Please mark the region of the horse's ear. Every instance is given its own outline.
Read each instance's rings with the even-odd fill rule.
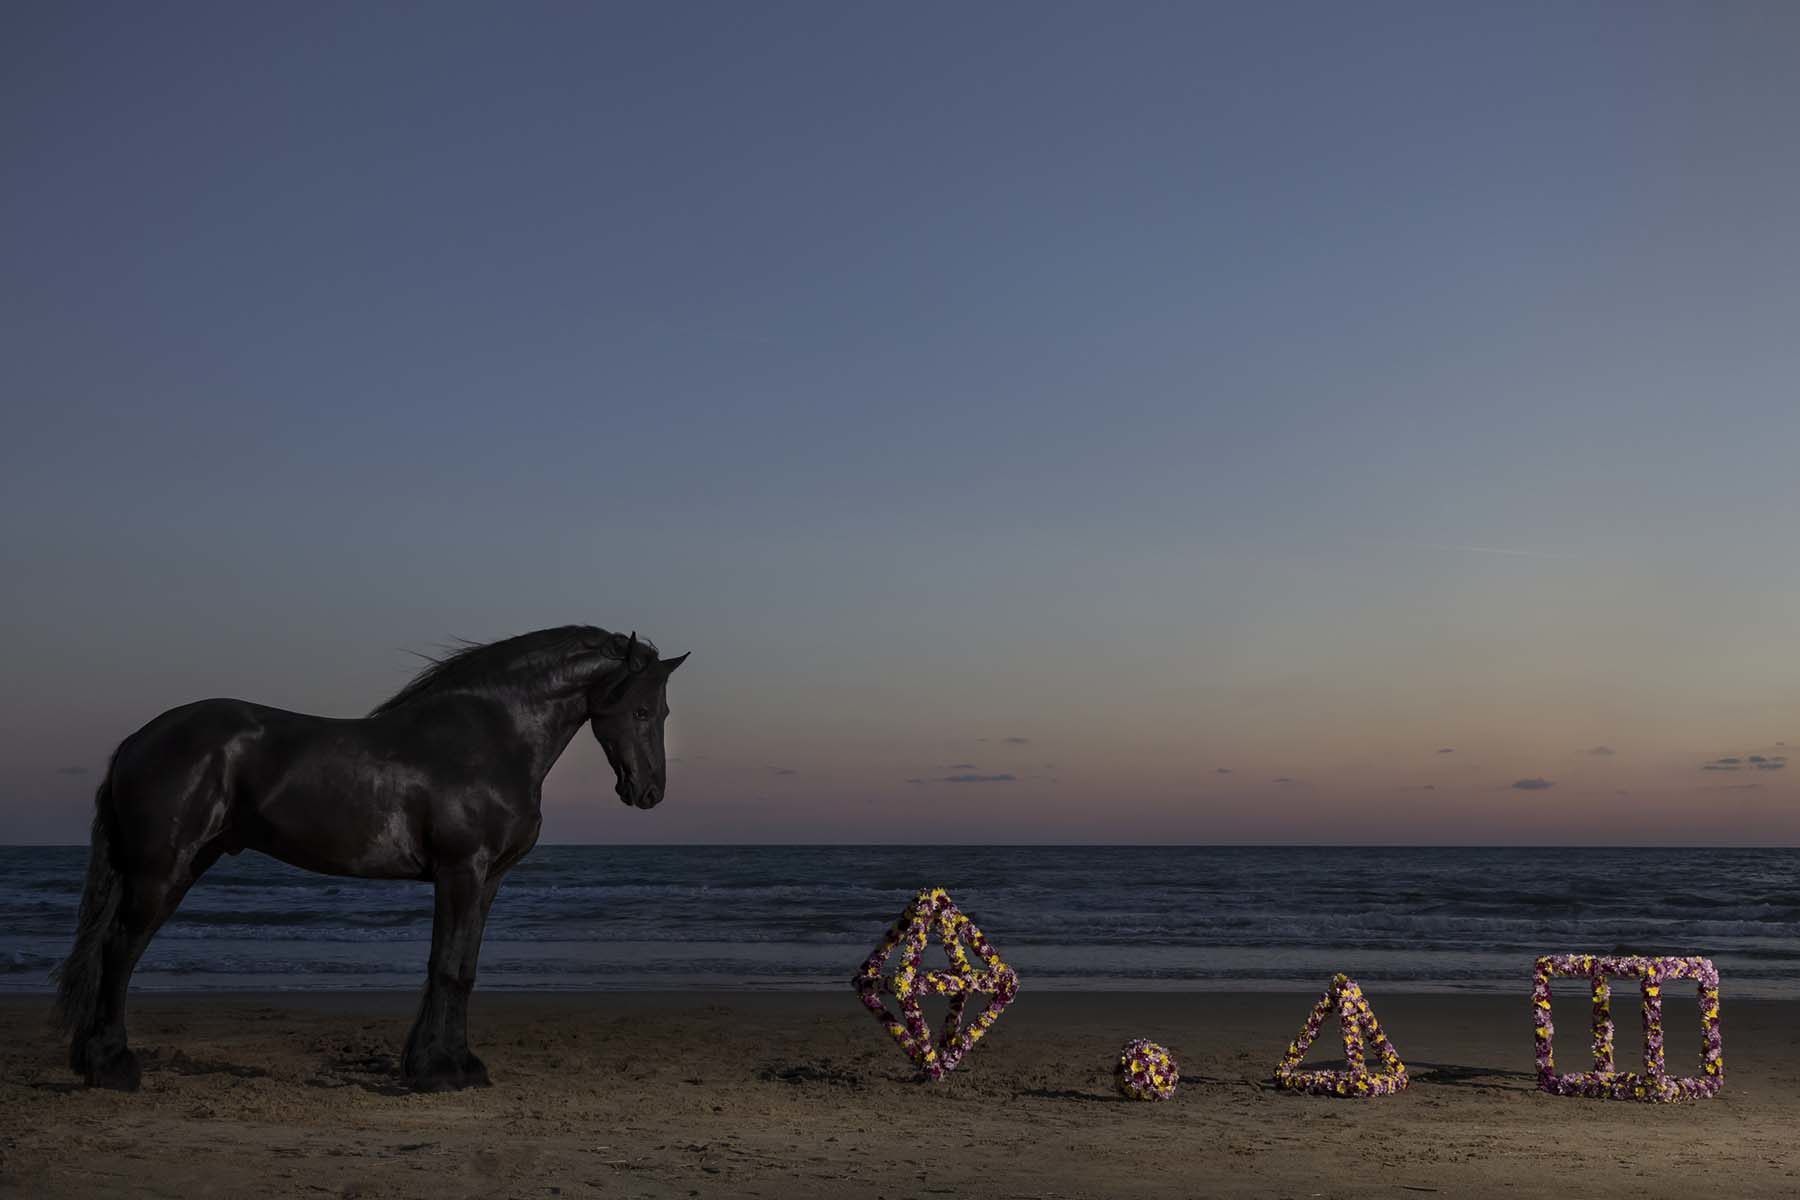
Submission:
[[[689,656],[690,652],[675,658],[661,661],[657,664],[665,678],[685,662]]]

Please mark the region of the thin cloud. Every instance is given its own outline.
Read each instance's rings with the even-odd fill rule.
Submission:
[[[1231,768],[1217,767],[1219,768],[1215,768],[1215,774],[1224,775],[1229,775],[1233,773]]]
[[[792,776],[800,773],[795,769],[786,767],[772,766],[769,769],[775,774],[779,776]]]
[[[1435,752],[1440,755],[1451,754],[1455,752],[1455,748],[1451,747],[1444,747],[1439,749]]]
[[[1555,786],[1553,781],[1540,777],[1518,779],[1510,785],[1512,789],[1533,791],[1538,790],[1547,790]]]
[[[1787,761],[1785,757],[1775,756],[1759,762],[1754,762],[1755,769],[1763,771],[1783,769]]]
[[[1291,777],[1277,777],[1272,782],[1276,784],[1282,784],[1282,785],[1295,783],[1295,780]]]
[[[961,784],[973,784],[1011,782],[1016,780],[1016,776],[1011,773],[1000,773],[996,774],[961,774],[942,777],[939,782]]]
[[[1721,763],[1707,763],[1700,768],[1705,771],[1736,771],[1741,769],[1737,764],[1728,765]]]
[[[1613,756],[1617,753],[1613,748],[1603,745],[1596,745],[1582,752],[1590,756],[1608,757]]]
[[[918,777],[912,777],[904,780],[905,783],[912,785],[922,785],[926,783],[925,779]]]
[[[1006,744],[1021,745],[1029,744],[1032,739],[1020,736],[1006,736],[1000,740]]]
[[[947,769],[954,770],[978,770],[977,765],[972,763],[958,763],[949,765]]]

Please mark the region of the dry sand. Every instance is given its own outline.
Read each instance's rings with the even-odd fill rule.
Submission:
[[[1525,987],[1517,998],[1369,994],[1375,1009],[1413,1071],[1413,1087],[1396,1097],[1357,1101],[1301,1097],[1272,1090],[1266,1077],[1315,996],[1024,994],[959,1070],[939,1085],[915,1083],[908,1062],[850,994],[477,994],[470,1023],[496,1084],[463,1094],[410,1095],[397,1088],[393,1058],[411,1017],[409,996],[320,994],[147,996],[137,999],[132,1035],[147,1062],[143,1092],[130,1096],[76,1087],[36,997],[0,1000],[0,1193],[34,1196],[562,1197],[1259,1196],[1794,1196],[1800,1193],[1800,1004],[1725,999],[1726,1089],[1716,1100],[1667,1107],[1553,1098],[1534,1091]],[[1165,1042],[1184,1072],[1178,1097],[1162,1105],[1124,1102],[1109,1090],[1112,1056],[1133,1035]],[[1571,1068],[1585,1041],[1581,1005],[1558,1003],[1560,1059]],[[1670,1004],[1670,1066],[1695,1056],[1699,1036],[1677,1026],[1691,1011]],[[1630,993],[1620,989],[1621,1066],[1632,1036]]]

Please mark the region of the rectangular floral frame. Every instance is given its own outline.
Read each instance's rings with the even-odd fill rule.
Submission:
[[[1724,1077],[1720,1023],[1719,974],[1708,958],[1577,955],[1565,954],[1538,957],[1534,968],[1533,1005],[1539,1088],[1554,1095],[1661,1102],[1712,1097],[1721,1089]],[[1555,1070],[1550,980],[1559,976],[1588,979],[1592,989],[1592,1070],[1561,1074]],[[1689,1077],[1670,1077],[1665,1066],[1661,992],[1667,980],[1694,979],[1698,985],[1703,1044],[1700,1075]],[[1613,1046],[1614,1030],[1610,1007],[1612,978],[1637,978],[1641,984],[1644,1034],[1644,1072],[1616,1071]]]

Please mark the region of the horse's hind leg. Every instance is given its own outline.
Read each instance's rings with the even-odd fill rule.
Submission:
[[[75,1052],[89,1086],[136,1091],[140,1082],[140,1067],[136,1055],[129,1049],[125,1021],[127,995],[132,972],[153,936],[173,913],[192,884],[219,856],[222,847],[215,843],[170,863],[146,864],[142,869],[126,872],[120,882],[122,891],[118,911],[103,944],[101,990],[94,1029]]]

